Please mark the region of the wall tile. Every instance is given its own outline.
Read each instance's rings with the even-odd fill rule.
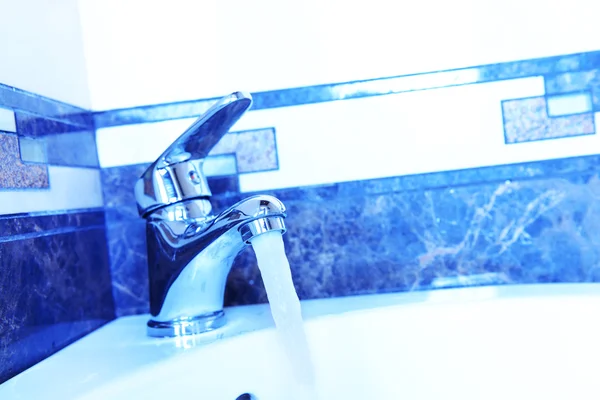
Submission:
[[[224,154],[235,154],[238,173],[244,173],[275,170],[278,169],[277,149],[275,139],[275,128],[262,129],[227,133],[208,154],[214,156]]]
[[[35,234],[43,235],[61,229],[79,230],[79,229],[91,226],[100,227],[104,225],[105,221],[104,210],[98,209],[66,213],[40,215],[20,214],[6,215],[0,216],[0,241],[12,240],[15,236]]]
[[[0,104],[6,108],[25,112],[61,121],[67,121],[72,124],[88,128],[93,127],[93,119],[91,114],[88,110],[49,98],[6,85],[0,83]]]
[[[575,71],[566,73],[550,75],[551,76],[546,77],[546,92],[549,94],[553,94],[573,92],[586,90],[590,90],[592,94],[592,101],[594,110],[596,111],[600,110],[600,69],[591,69],[593,70]],[[598,68],[600,62],[593,67]]]
[[[536,97],[503,101],[502,105],[506,143],[517,143],[573,136],[595,134],[594,117],[592,113],[588,113],[575,115],[556,117],[549,117],[547,111],[546,97]]]
[[[511,284],[553,282],[600,282],[600,207],[595,199],[600,193],[600,175],[594,173],[536,180],[367,196],[340,197],[321,201],[299,199],[285,202],[289,211],[287,220],[286,249],[299,296],[303,299],[398,291],[429,289],[436,278],[464,276],[492,273]],[[267,301],[251,249],[236,261],[229,278],[226,302],[230,304],[247,304]]]
[[[552,117],[569,115],[587,113],[591,113],[593,110],[591,97],[589,92],[578,92],[576,93],[571,93],[560,95],[546,97],[547,109],[548,116]]]
[[[48,171],[46,166],[40,165],[29,165],[21,163],[19,148],[19,144],[17,136],[9,134],[0,134],[0,189],[40,189],[49,187]]]
[[[60,211],[101,207],[103,203],[99,169],[92,168],[80,168],[56,166],[47,166],[50,185],[49,189],[16,189],[0,190],[0,215],[31,212]],[[46,165],[35,165],[40,168],[46,168]]]
[[[97,211],[84,215],[66,215],[31,217],[17,215],[12,222],[9,218],[0,219],[0,224],[9,231],[0,242],[0,338],[0,383],[62,348],[114,318],[114,306],[111,291],[103,213]]]
[[[17,130],[21,136],[40,137],[49,135],[79,131],[92,128],[89,124],[81,123],[83,124],[76,123],[66,120],[59,120],[50,118],[47,116],[41,116],[20,111],[16,111],[16,118]]]
[[[556,77],[570,76],[574,72],[582,69],[598,67],[599,52],[586,53],[510,62],[446,71],[435,71],[426,73],[382,78],[276,90],[253,93],[253,103],[252,110],[258,110],[357,98],[419,90],[526,77],[564,73]],[[96,112],[93,116],[95,123],[98,128],[167,120],[200,116],[213,104],[216,98],[161,104]],[[582,90],[584,87],[559,90],[563,92]]]
[[[479,171],[468,170],[449,178],[436,180],[422,174],[420,187],[413,182],[403,183],[403,177],[270,191],[284,202],[289,210],[286,222],[289,231],[284,237],[298,292],[303,299],[395,291],[421,290],[439,286],[442,279],[487,274],[494,277],[492,284],[515,283],[600,281],[600,252],[594,250],[600,238],[600,211],[594,199],[600,192],[600,171],[597,157],[583,157],[567,160],[556,160],[505,167],[496,167]],[[110,235],[113,275],[117,280],[117,315],[147,312],[147,271],[143,222],[134,218],[127,221],[120,217]],[[246,249],[236,260],[229,277],[226,292],[226,305],[265,303],[266,297],[252,249]],[[212,197],[216,210],[223,210],[247,195],[231,192]],[[126,215],[135,215],[135,207],[120,205]],[[117,176],[126,167],[110,169]],[[463,279],[463,284],[470,284],[468,279]]]

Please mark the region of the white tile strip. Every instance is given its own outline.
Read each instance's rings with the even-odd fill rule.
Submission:
[[[52,211],[102,207],[103,203],[100,175],[99,169],[63,167],[49,166],[49,172],[50,190],[12,190],[0,191],[0,215],[29,212]]]
[[[589,93],[575,93],[571,94],[554,96],[548,96],[547,101],[548,116],[559,116],[591,112],[592,108],[592,100]]]
[[[516,149],[504,144],[503,124],[501,110],[501,101],[506,99],[544,95],[544,83],[541,77],[528,78],[359,99],[251,112],[244,116],[234,128],[238,130],[249,129],[259,126],[274,126],[277,131],[280,168],[276,171],[240,175],[240,187],[243,192],[416,174],[515,163],[580,154],[582,149],[548,141],[542,146]]]
[[[593,135],[525,143],[515,146],[505,145],[501,107],[501,100],[545,95],[543,77],[533,77],[456,87],[255,111],[247,112],[232,129],[236,131],[272,126],[277,130],[279,170],[239,175],[241,190],[245,192],[443,171],[499,165],[600,153],[600,135]],[[102,168],[153,161],[194,119],[99,129],[97,140]]]
[[[15,116],[13,111],[8,109],[0,108],[0,131],[16,132]]]
[[[98,129],[96,133],[96,137],[100,166],[104,168],[142,163],[152,162],[177,138],[191,125],[195,118],[190,118],[179,120],[172,120],[161,122],[122,126]]]

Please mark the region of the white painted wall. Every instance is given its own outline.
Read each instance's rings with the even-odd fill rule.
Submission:
[[[90,99],[83,42],[77,0],[0,0],[0,83],[4,84],[86,108],[90,108]]]
[[[587,51],[600,49],[600,35],[596,34],[598,6],[588,0],[507,1],[453,0],[390,1],[298,0],[170,0],[79,0],[80,5],[93,109],[100,110],[217,96],[236,90],[256,91],[404,74]]]

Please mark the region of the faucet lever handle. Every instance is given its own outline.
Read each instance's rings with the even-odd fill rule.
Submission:
[[[201,116],[150,165],[135,184],[135,195],[139,213],[143,218],[157,209],[170,204],[193,198],[204,198],[212,196],[202,169],[204,159],[221,138],[248,109],[253,101],[249,93],[235,92],[220,99],[205,113]]]

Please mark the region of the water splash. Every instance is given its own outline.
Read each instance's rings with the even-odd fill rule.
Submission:
[[[251,239],[266,290],[272,315],[282,344],[290,362],[294,377],[300,388],[304,392],[303,397],[309,399],[317,399],[314,369],[304,328],[299,300],[293,284],[289,263],[285,251],[281,232],[273,231],[262,234]]]

